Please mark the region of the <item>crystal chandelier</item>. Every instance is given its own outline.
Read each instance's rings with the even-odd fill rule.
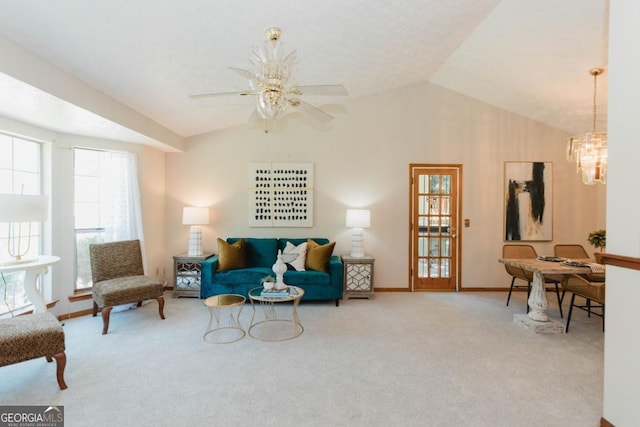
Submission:
[[[593,132],[581,134],[572,137],[567,140],[566,151],[566,157],[568,161],[575,161],[577,166],[577,172],[582,172],[582,181],[588,185],[592,185],[598,182],[606,184],[607,160],[607,132],[596,132],[596,109],[597,77],[605,71],[601,68],[593,68],[589,72],[594,78],[593,105]]]

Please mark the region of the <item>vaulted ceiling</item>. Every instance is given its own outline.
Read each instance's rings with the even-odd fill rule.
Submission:
[[[1,3],[0,10],[0,115],[60,132],[124,140],[163,140],[163,135],[118,114],[106,115],[101,105],[129,112],[180,138],[246,123],[255,105],[251,97],[227,96],[194,100],[187,95],[205,92],[227,92],[247,89],[247,82],[227,67],[252,68],[249,59],[251,48],[263,42],[265,29],[275,26],[282,28],[281,40],[287,51],[297,50],[296,82],[301,85],[343,84],[349,92],[349,97],[305,96],[304,100],[321,108],[353,98],[428,81],[571,133],[579,133],[591,130],[593,85],[588,69],[607,66],[608,0],[399,0],[325,0],[313,3],[293,0],[248,1],[172,0],[21,0]],[[606,129],[607,73],[598,79],[598,128]],[[87,91],[99,101],[85,102],[79,92]],[[30,67],[23,58],[31,55],[38,60]],[[37,76],[45,64],[51,68]]]

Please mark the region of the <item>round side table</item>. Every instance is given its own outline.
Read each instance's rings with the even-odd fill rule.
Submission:
[[[298,316],[297,308],[304,293],[304,289],[294,286],[289,286],[290,294],[283,297],[266,297],[262,296],[262,287],[251,289],[248,294],[250,302],[253,308],[253,312],[248,332],[251,337],[264,341],[283,341],[293,339],[303,334],[304,328]],[[283,306],[285,302],[292,302],[290,316],[282,314],[279,315],[276,310],[276,305]],[[256,313],[255,302],[259,303],[263,312],[263,316],[262,320],[256,319]]]
[[[243,338],[246,333],[242,327],[239,319],[246,300],[244,296],[232,294],[220,294],[222,295],[213,296],[205,299],[204,304],[209,309],[210,319],[207,328],[202,338],[204,342],[215,344],[223,344],[235,342]]]

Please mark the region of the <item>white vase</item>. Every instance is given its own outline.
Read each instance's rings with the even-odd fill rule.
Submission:
[[[274,286],[276,290],[282,290],[287,289],[287,285],[284,283],[283,276],[287,269],[286,265],[283,260],[281,250],[278,250],[278,253],[276,262],[273,266],[272,269],[276,276],[276,281]]]

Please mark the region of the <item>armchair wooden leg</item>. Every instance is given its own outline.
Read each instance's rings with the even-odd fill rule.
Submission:
[[[96,317],[98,312],[98,306],[96,302],[94,300],[93,303],[92,317]]]
[[[163,312],[164,304],[164,298],[165,297],[161,296],[157,298],[159,306],[159,314],[161,318],[161,319],[165,319],[165,317]]]
[[[56,369],[57,381],[61,390],[68,388],[64,380],[64,372],[66,364],[66,356],[65,352],[61,352],[52,356],[56,361],[57,367]]]
[[[103,335],[107,334],[108,329],[109,325],[110,313],[112,309],[112,307],[103,307],[102,310],[103,325],[103,329],[102,333]]]

